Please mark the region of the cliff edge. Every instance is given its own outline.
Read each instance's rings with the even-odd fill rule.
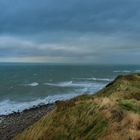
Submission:
[[[140,140],[140,74],[129,74],[131,75],[119,76],[112,82],[108,84],[105,88],[93,95],[83,95],[68,101],[60,101],[56,103],[55,109],[42,118],[34,124],[16,136],[13,140]]]

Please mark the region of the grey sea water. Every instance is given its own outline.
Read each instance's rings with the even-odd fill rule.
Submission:
[[[82,94],[93,94],[97,91],[101,89],[118,75],[121,74],[126,74],[134,72],[140,72],[140,66],[136,65],[124,65],[126,66],[120,65],[65,65],[43,64],[14,64],[2,63],[0,66],[0,115],[12,113],[14,111],[21,111],[27,108],[29,108],[35,105],[42,104],[46,104],[55,102],[57,100],[64,100],[69,99]]]

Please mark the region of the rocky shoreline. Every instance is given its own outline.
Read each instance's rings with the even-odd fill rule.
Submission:
[[[23,131],[23,130],[31,125],[37,121],[42,117],[52,110],[54,109],[55,104],[49,104],[45,105],[41,105],[28,109],[27,109],[22,112],[16,112],[8,115],[4,115],[0,116],[0,140],[9,140],[13,137],[17,135],[19,133]]]

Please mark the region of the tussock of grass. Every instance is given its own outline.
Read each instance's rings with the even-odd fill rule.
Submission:
[[[139,113],[140,115],[140,106],[136,105],[135,103],[130,100],[122,100],[119,102],[119,106],[128,111],[131,111],[135,113]]]
[[[119,139],[125,140],[132,139],[136,140],[140,139],[140,74],[132,74],[134,75],[120,76],[114,81],[108,85],[102,90],[95,95],[83,95],[75,98],[69,101],[60,101],[56,103],[56,108],[46,116],[43,117],[43,118],[14,138],[14,140],[121,140]]]

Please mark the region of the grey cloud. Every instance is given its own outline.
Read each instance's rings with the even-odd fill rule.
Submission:
[[[17,33],[16,32],[23,34],[24,33],[28,34],[36,32],[61,31],[66,31],[89,32],[103,32],[108,33],[106,32],[127,31],[132,31],[139,32],[138,28],[134,28],[136,23],[138,27],[140,22],[139,17],[140,13],[139,8],[140,1],[136,0],[93,0],[70,0],[72,1],[66,0],[41,0],[43,1],[35,0],[29,0],[31,1],[26,0],[22,1],[23,0],[13,0],[11,3],[11,0],[1,0],[0,8],[2,13],[0,21],[0,31],[4,33],[5,32]]]
[[[71,39],[65,38],[59,40],[61,41],[57,42],[48,42],[50,43],[43,41],[44,42],[39,42],[34,40],[28,39],[24,39],[14,36],[16,37],[2,36],[0,38],[0,56],[15,56],[19,57],[22,56],[26,57],[33,56],[39,56],[62,57],[66,58],[67,57],[83,58],[92,57],[101,57],[109,54],[112,53],[114,54],[115,52],[119,53],[123,50],[127,52],[131,51],[132,53],[132,50],[140,51],[139,45],[139,41],[137,39],[137,43],[135,40],[135,45],[133,41],[134,40],[129,40],[120,34],[116,35],[117,34],[112,34],[111,36],[96,34],[87,34],[79,36],[79,33],[78,35],[70,38]],[[60,36],[63,37],[63,36],[64,35]]]
[[[22,61],[28,61],[28,59],[36,61],[44,61],[48,60],[53,62],[55,61],[70,62],[99,63],[106,63],[110,62],[111,63],[115,62],[116,63],[121,62],[121,58],[126,62],[130,54],[134,58],[133,62],[139,59],[140,59],[139,55],[140,49],[139,45],[140,43],[140,12],[139,8],[140,2],[139,0],[40,0],[0,0],[0,61],[2,61],[2,58],[7,58],[8,61],[13,56],[13,61],[18,59],[18,58],[22,57]],[[120,57],[117,60],[116,57]],[[117,56],[114,58],[112,57]]]
[[[33,41],[29,40],[23,40],[17,37],[9,37],[3,36],[5,37],[0,37],[0,56],[11,56],[9,57],[15,56],[20,57],[25,56],[23,57],[36,56],[40,56],[63,57],[85,57],[89,55],[93,55],[93,51],[92,54],[90,50],[88,51],[84,49],[82,51],[82,49],[78,47],[74,47],[73,44],[69,43],[68,44],[64,43],[54,44],[56,43],[51,44],[47,43],[37,43]]]

